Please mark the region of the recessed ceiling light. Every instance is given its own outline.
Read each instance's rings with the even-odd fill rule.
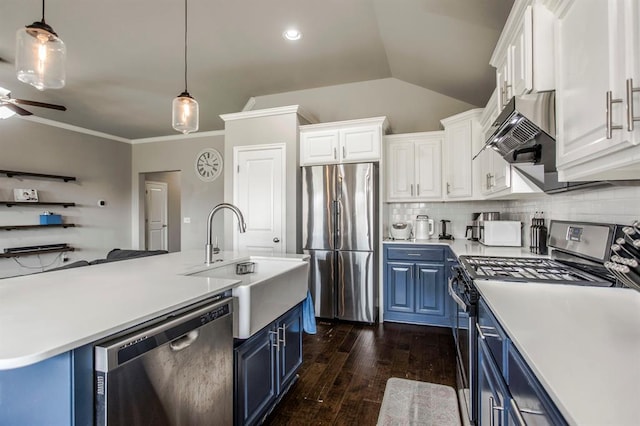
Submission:
[[[302,36],[301,32],[295,29],[288,29],[283,33],[283,37],[287,40],[294,41],[300,40]]]

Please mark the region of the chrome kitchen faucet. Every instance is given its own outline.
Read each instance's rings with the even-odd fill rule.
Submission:
[[[214,249],[212,242],[212,225],[214,216],[219,210],[228,209],[232,211],[236,216],[238,220],[238,225],[240,233],[246,232],[246,224],[242,212],[235,205],[228,203],[220,203],[214,207],[208,215],[207,228],[207,240],[205,257],[206,256],[205,262],[208,266],[213,262],[213,254],[219,253],[220,249],[216,246]]]

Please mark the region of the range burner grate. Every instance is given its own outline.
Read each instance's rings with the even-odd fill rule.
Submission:
[[[503,281],[536,282],[604,286],[611,286],[611,283],[603,279],[563,264],[554,260],[538,258],[521,258],[470,256],[461,256],[460,260],[469,275],[473,279],[490,279]]]

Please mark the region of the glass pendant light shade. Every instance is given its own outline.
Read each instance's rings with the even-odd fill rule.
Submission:
[[[65,70],[66,48],[64,43],[57,35],[50,26],[43,22],[33,22],[35,23],[17,31],[16,56],[16,70],[17,78],[22,82],[30,84],[40,90],[51,89],[58,89],[64,87],[66,75]]]
[[[199,127],[199,109],[198,102],[186,91],[181,93],[178,97],[174,98],[172,105],[172,117],[173,127],[175,130],[186,134],[197,131]]]

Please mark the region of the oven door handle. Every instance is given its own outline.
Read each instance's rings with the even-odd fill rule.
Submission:
[[[465,302],[457,295],[453,289],[452,284],[454,278],[449,278],[448,281],[448,291],[450,295],[456,303],[464,312],[468,312],[468,308]]]

